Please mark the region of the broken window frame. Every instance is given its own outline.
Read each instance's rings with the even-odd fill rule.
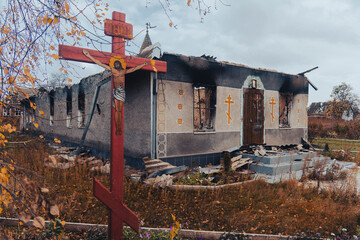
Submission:
[[[49,121],[50,126],[54,126],[54,122],[55,106],[55,91],[53,90],[52,89],[49,93],[50,110],[50,123]]]
[[[71,87],[67,87],[66,90],[67,95],[66,96],[66,114],[67,112],[66,121],[66,127],[68,128],[72,128],[72,122],[71,124],[72,116],[72,89]]]
[[[85,93],[83,85],[80,82],[78,92],[78,128],[85,128]]]
[[[201,84],[194,84],[193,87],[193,132],[215,132],[215,125],[216,103],[216,86],[213,86]],[[205,92],[205,97],[201,98],[202,90],[206,91]],[[205,98],[208,96],[208,99]]]
[[[293,99],[293,94],[288,92],[279,92],[279,128],[291,128],[290,121],[290,116]]]

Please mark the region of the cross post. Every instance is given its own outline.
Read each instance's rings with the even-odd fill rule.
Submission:
[[[123,239],[123,222],[127,223],[134,231],[139,231],[139,221],[137,216],[128,208],[123,204],[123,185],[124,163],[124,134],[115,135],[115,108],[111,106],[111,150],[110,173],[111,180],[110,187],[110,191],[103,186],[95,177],[93,180],[93,192],[95,196],[109,208],[109,225],[108,229],[109,239]],[[162,72],[166,72],[167,67],[166,62],[159,61],[155,61],[148,59],[125,55],[125,39],[132,39],[133,29],[131,24],[125,22],[125,14],[114,11],[112,14],[112,19],[106,19],[104,29],[105,34],[112,37],[112,53],[63,45],[59,45],[59,56],[61,59],[92,63],[95,63],[83,54],[83,50],[87,50],[92,57],[104,64],[108,65],[112,57],[120,57],[124,59],[128,68],[139,66],[145,62],[150,63],[141,68],[144,70]],[[124,129],[124,117],[122,117],[121,125],[121,129]],[[112,91],[114,88],[114,76],[112,76]],[[124,116],[124,108],[122,108],[122,116]],[[111,98],[111,103],[114,101]]]

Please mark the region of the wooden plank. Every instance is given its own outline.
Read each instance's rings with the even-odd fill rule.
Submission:
[[[239,161],[232,165],[232,169],[235,170],[238,168],[239,168],[247,164],[252,162],[251,158],[246,158],[242,159],[241,161]]]
[[[150,160],[143,160],[143,161],[145,165],[145,166],[157,163],[159,163],[164,162],[158,159],[152,159]]]
[[[109,64],[109,62],[112,56],[119,56],[123,58],[126,62],[127,68],[135,67],[144,63],[145,61],[149,63],[141,69],[144,70],[155,71],[154,68],[155,67],[158,72],[166,72],[167,68],[167,62],[154,60],[154,67],[151,63],[151,59],[147,59],[131,56],[122,55],[118,54],[113,54],[106,52],[101,52],[96,50],[86,49],[90,54],[92,56],[96,59],[105,64]],[[94,64],[94,62],[88,58],[82,53],[85,48],[81,48],[72,46],[63,45],[59,45],[59,50],[58,54],[61,59],[83,62],[92,63]]]
[[[87,50],[91,56],[92,56],[96,59],[105,64],[109,64],[109,61],[111,57],[111,53],[106,52],[102,52],[95,50],[77,47],[72,46],[62,45],[60,43],[58,50],[58,54],[61,59],[91,63],[95,63],[83,54],[83,50]]]
[[[241,159],[242,157],[242,155],[241,155],[231,158],[231,162],[233,163]]]
[[[105,21],[104,30],[105,34],[109,36],[119,37],[127,39],[132,39],[133,37],[133,28],[132,24],[127,23],[119,21],[109,20],[111,19],[106,19]]]
[[[168,163],[162,162],[163,163],[159,163],[146,166],[146,171],[153,171],[163,169],[169,167],[176,167]]]

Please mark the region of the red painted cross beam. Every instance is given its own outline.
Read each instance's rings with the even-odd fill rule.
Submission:
[[[123,222],[127,223],[134,230],[138,231],[139,227],[139,221],[136,215],[128,208],[123,204],[123,184],[124,150],[124,143],[123,134],[115,135],[115,110],[112,106],[111,115],[111,166],[110,170],[111,178],[110,191],[103,186],[99,181],[94,178],[94,195],[109,208],[109,239],[123,239]],[[128,68],[137,67],[145,62],[149,62],[141,69],[151,71],[166,72],[167,67],[166,62],[158,61],[130,56],[125,55],[125,39],[132,39],[133,29],[131,24],[125,23],[125,14],[118,12],[113,12],[112,19],[105,20],[105,29],[104,31],[106,35],[112,36],[112,53],[63,45],[59,45],[59,56],[63,59],[83,62],[94,63],[93,61],[84,55],[83,50],[87,50],[92,57],[104,64],[109,65],[109,62],[112,57],[120,57],[124,59]],[[112,77],[112,90],[114,87],[114,77]],[[121,128],[123,130],[124,122],[122,117]]]

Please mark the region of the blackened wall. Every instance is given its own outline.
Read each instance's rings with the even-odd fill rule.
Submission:
[[[197,57],[192,57],[179,55],[164,53],[161,60],[166,61],[168,66],[167,73],[163,73],[159,74],[159,78],[161,78],[172,81],[179,81],[193,83],[197,83],[236,88],[242,88],[244,82],[249,75],[254,75],[259,77],[263,80],[264,88],[267,90],[273,90],[283,92],[303,93],[308,94],[308,84],[306,78],[302,76],[288,74],[272,71],[246,67],[245,66],[213,61],[209,61],[205,59]]]
[[[150,156],[151,148],[151,113],[150,90],[150,76],[149,72],[143,71],[137,71],[126,76],[126,94],[124,127],[125,131],[124,140],[125,152],[125,156],[128,156],[136,158],[141,158],[145,156]]]

